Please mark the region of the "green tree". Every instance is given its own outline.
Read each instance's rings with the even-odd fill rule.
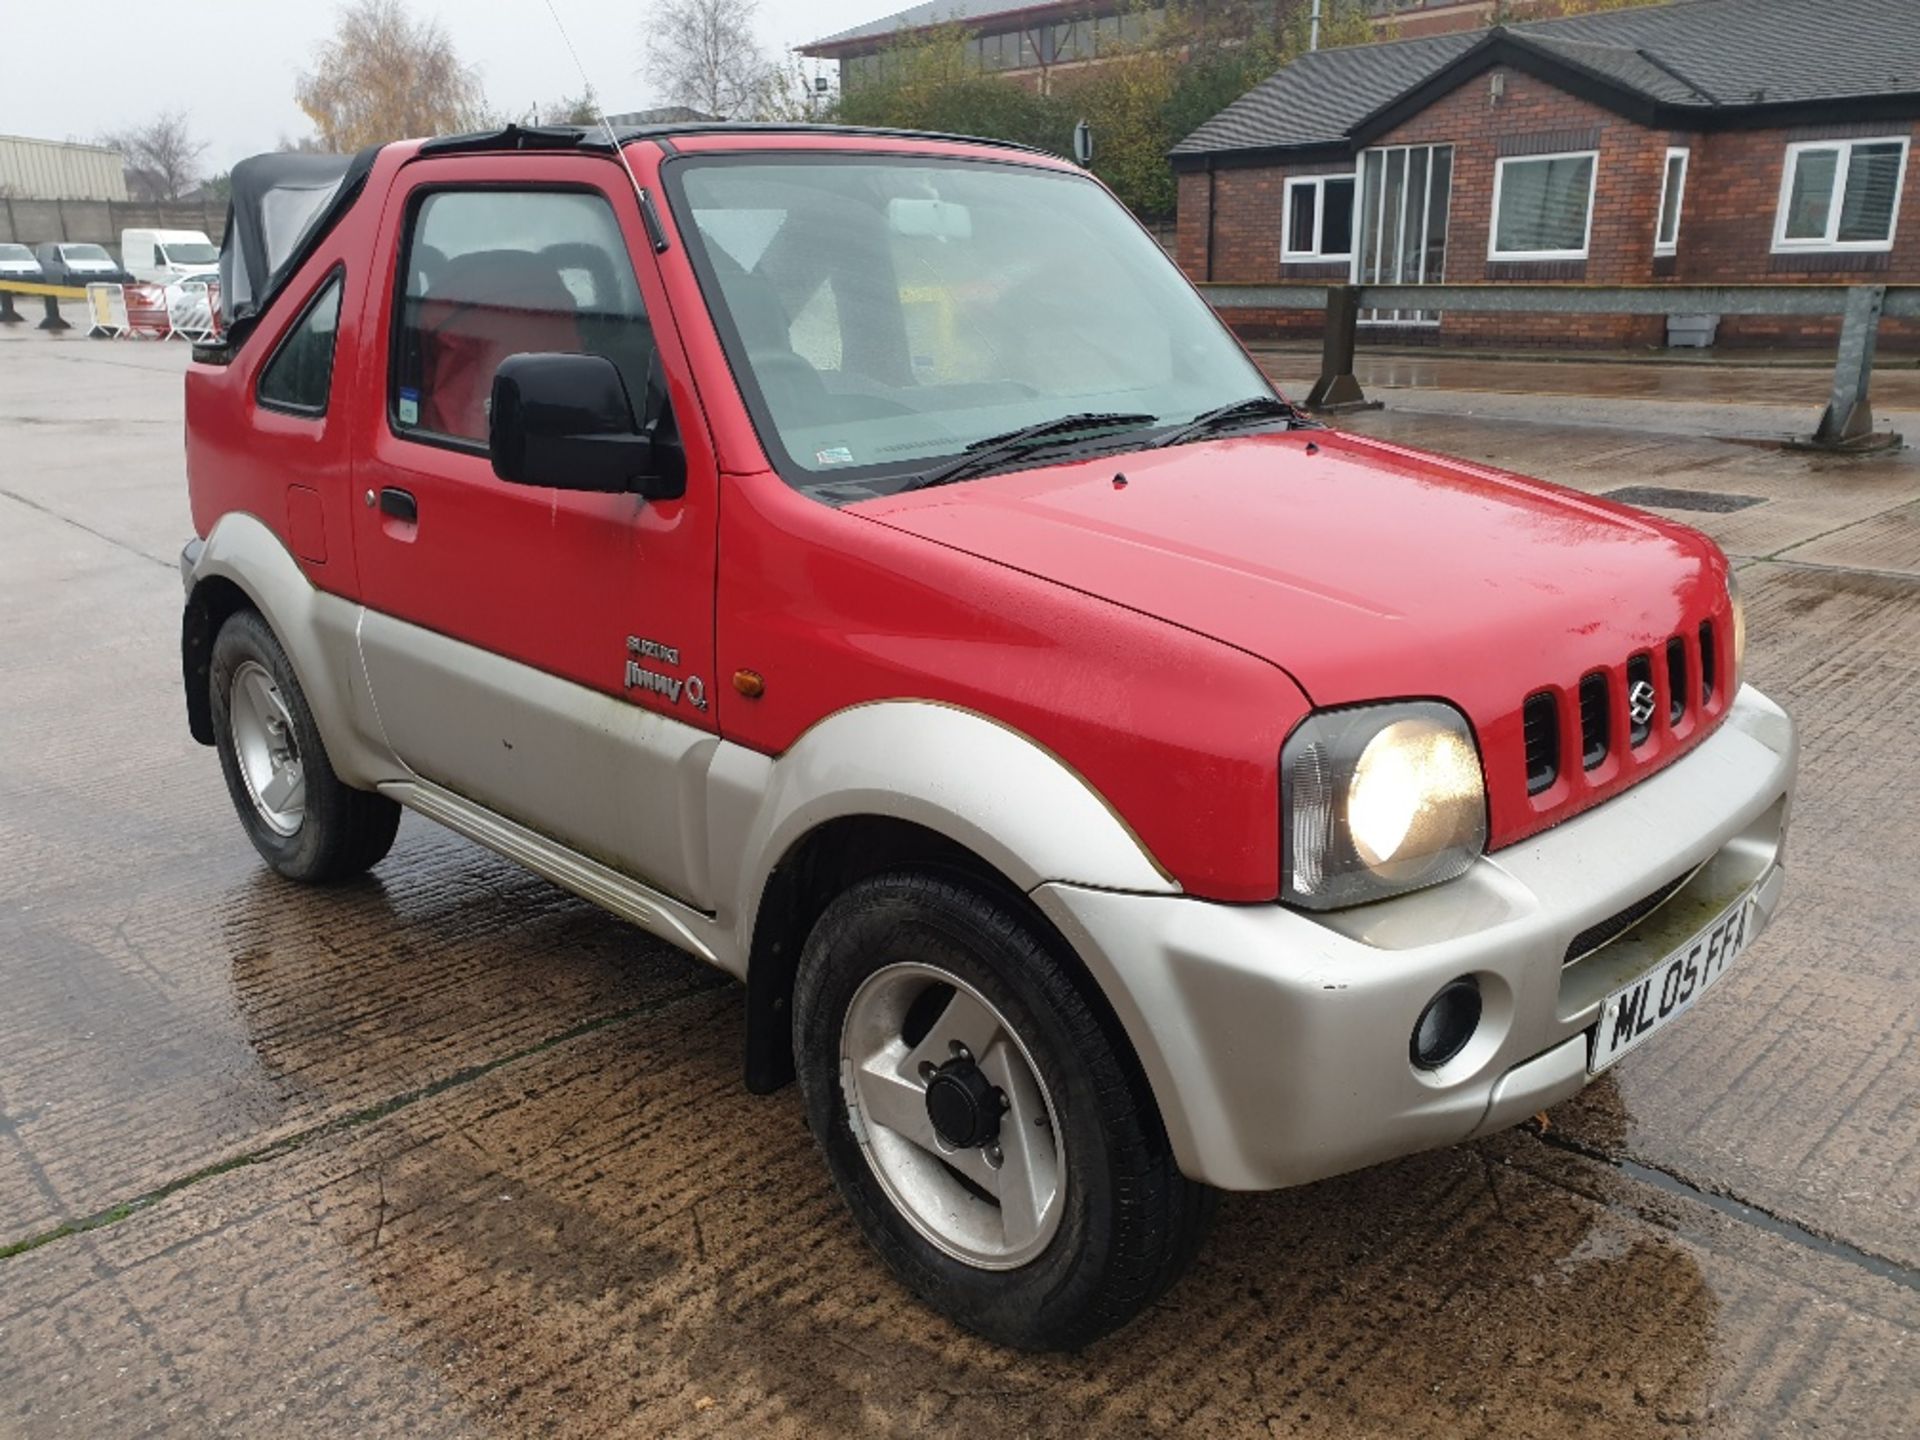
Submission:
[[[877,58],[874,73],[840,99],[835,117],[851,124],[943,130],[1015,141],[1065,153],[1076,121],[1084,117],[1095,130],[1094,170],[1138,215],[1157,220],[1173,215],[1177,186],[1166,154],[1178,141],[1308,47],[1310,6],[1302,0],[1276,6],[1259,0],[1196,0],[1174,4],[1140,37],[1120,43],[1104,40],[1095,64],[1054,68],[1038,92],[1017,78],[983,72],[968,52],[969,31],[960,26],[907,34]],[[1325,0],[1320,37],[1322,49],[1379,39],[1363,0]]]

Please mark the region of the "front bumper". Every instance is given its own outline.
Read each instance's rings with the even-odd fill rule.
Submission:
[[[1039,886],[1033,897],[1077,950],[1105,991],[1141,1058],[1184,1173],[1225,1189],[1266,1189],[1298,1184],[1509,1126],[1585,1086],[1589,1036],[1606,995],[1660,960],[1756,883],[1760,929],[1770,921],[1783,886],[1784,841],[1798,756],[1792,720],[1757,690],[1743,687],[1722,727],[1689,755],[1600,807],[1480,860],[1466,876],[1436,888],[1353,909],[1312,916],[1276,905],[1235,906],[1180,897],[1121,894],[1058,884]],[[1423,1008],[1444,984],[1466,974],[1478,978],[1485,1013],[1467,1048],[1437,1071],[1423,1073],[1409,1061],[1409,1036]],[[1683,876],[1691,878],[1647,918],[1571,965],[1564,963],[1572,939]]]

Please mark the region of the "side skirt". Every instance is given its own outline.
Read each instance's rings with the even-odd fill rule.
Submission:
[[[548,879],[663,940],[716,967],[732,971],[714,950],[715,920],[549,838],[505,818],[431,782],[417,780],[382,782],[380,793]]]

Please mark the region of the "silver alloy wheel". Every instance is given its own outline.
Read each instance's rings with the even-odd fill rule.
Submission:
[[[272,674],[256,661],[246,660],[235,669],[229,694],[229,725],[237,765],[261,821],[279,835],[290,836],[298,831],[304,818],[304,772],[291,715]]]
[[[866,979],[851,999],[842,1028],[841,1077],[852,1130],[868,1162],[897,1209],[927,1241],[957,1260],[988,1270],[1013,1270],[1041,1255],[1057,1230],[1065,1207],[1065,1144],[1053,1102],[1026,1046],[998,1010],[966,981],[937,967],[904,962],[887,965]],[[929,1083],[938,1078],[948,1092],[991,1098],[984,1142],[957,1143],[937,1126],[929,1102]],[[923,1032],[914,1044],[905,1037],[910,1023]]]

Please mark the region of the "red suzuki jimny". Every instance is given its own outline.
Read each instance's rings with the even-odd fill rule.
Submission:
[[[860,1227],[907,1284],[960,1323],[1015,1346],[1075,1346],[1121,1323],[1169,1285],[1196,1248],[1214,1190],[1286,1187],[1500,1129],[1570,1095],[1700,999],[1768,923],[1778,899],[1797,744],[1789,717],[1742,681],[1742,616],[1728,560],[1701,534],[1598,499],[1316,425],[1283,400],[1152,240],[1095,180],[1065,161],[998,143],[842,129],[711,127],[522,130],[374,148],[355,157],[265,156],[238,165],[223,264],[226,337],[196,352],[185,395],[194,538],[185,551],[184,673],[192,733],[216,749],[243,826],[269,864],[298,881],[351,877],[386,854],[404,806],[483,843],[746,982],[748,1085],[766,1091],[795,1076],[826,1163]]]

